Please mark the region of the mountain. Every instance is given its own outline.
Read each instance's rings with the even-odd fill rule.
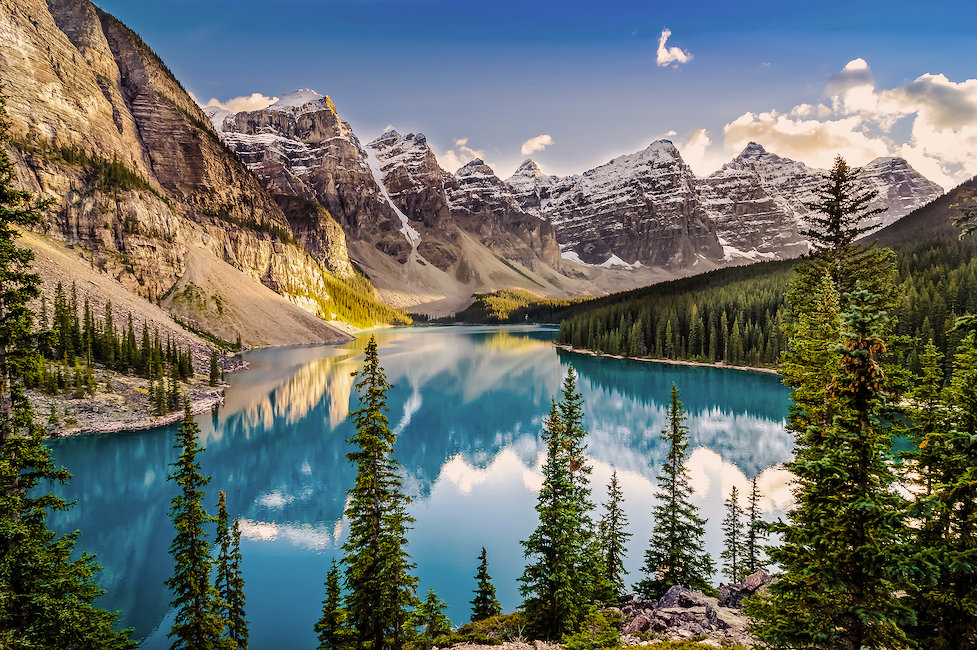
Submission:
[[[218,108],[206,111],[223,139],[275,196],[295,196],[320,205],[342,225],[351,257],[368,274],[382,298],[397,306],[441,315],[466,306],[474,292],[519,287],[546,296],[602,292],[609,277],[593,283],[585,270],[565,273],[554,226],[520,208],[507,185],[480,161],[453,174],[442,169],[423,134],[400,134],[392,128],[364,146],[327,96],[306,90],[289,93],[265,109],[231,114]]]
[[[718,234],[727,250],[727,258],[782,258],[795,256],[807,251],[808,245],[801,233],[806,226],[806,218],[811,212],[804,204],[816,200],[815,191],[828,172],[768,152],[758,143],[749,143],[741,153],[719,170],[698,182],[708,215],[716,224]],[[900,158],[877,158],[861,168],[860,178],[867,189],[876,191],[880,194],[870,207],[886,208],[886,212],[871,218],[862,225],[883,227],[896,221],[914,209],[931,201],[942,194],[942,188],[925,179]]]
[[[562,178],[545,174],[533,160],[526,160],[507,181],[513,196],[523,209],[556,225],[564,257],[594,265],[632,267],[636,264],[660,266],[676,272],[703,271],[722,265],[764,259],[781,259],[800,255],[809,249],[802,235],[809,211],[804,204],[815,199],[815,191],[827,172],[765,151],[758,143],[750,143],[737,157],[706,178],[696,178],[671,142],[662,139],[639,152],[623,156],[578,175]],[[901,158],[879,158],[862,167],[862,178],[868,188],[880,192],[872,207],[883,207],[888,210],[865,225],[885,226],[940,195],[943,189],[922,177]]]
[[[723,253],[714,225],[705,211],[698,193],[696,178],[671,141],[660,139],[638,153],[618,157],[603,165],[578,175],[561,178],[543,175],[532,161],[525,162],[509,180],[514,195],[522,207],[548,220],[555,226],[564,257],[592,264],[654,266],[677,272],[712,268],[722,261]]]
[[[212,124],[231,115],[205,114],[150,48],[122,23],[85,0],[0,0],[0,32],[11,37],[0,51],[0,77],[4,80],[11,139],[8,147],[21,188],[55,200],[44,225],[45,245],[62,246],[142,301],[145,319],[154,319],[159,304],[194,329],[232,342],[239,334],[247,344],[276,344],[342,340],[348,337],[322,319],[354,320],[360,325],[385,322],[401,317],[372,298],[372,289],[357,277],[349,260],[344,232],[331,216],[298,196],[274,195],[220,139]],[[69,265],[47,266],[46,284],[73,280]],[[99,290],[90,296],[98,312],[108,298]]]

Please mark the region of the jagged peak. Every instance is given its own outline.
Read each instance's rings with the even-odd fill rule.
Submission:
[[[754,141],[749,142],[739,156],[756,155],[762,155],[767,153],[764,147],[760,144]]]
[[[274,103],[268,106],[268,110],[281,111],[290,111],[307,112],[307,110],[302,110],[310,104],[314,104],[314,110],[323,107],[338,115],[338,111],[328,95],[323,95],[312,89],[306,89],[300,89],[289,93],[285,93]]]
[[[544,175],[540,167],[533,159],[529,158],[519,165],[512,177],[538,177]]]
[[[490,167],[480,158],[475,158],[458,169],[455,175],[459,178],[479,176],[495,176],[494,170]]]

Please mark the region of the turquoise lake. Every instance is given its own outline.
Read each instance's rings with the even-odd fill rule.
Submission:
[[[789,395],[776,375],[581,356],[557,350],[551,343],[556,330],[542,327],[434,327],[377,331],[382,365],[394,387],[388,394],[389,418],[399,435],[396,447],[417,522],[408,542],[422,595],[432,588],[447,602],[454,626],[468,622],[478,552],[485,545],[494,582],[506,612],[520,604],[517,581],[524,563],[520,542],[536,527],[535,504],[544,452],[540,439],[540,425],[570,363],[577,371],[584,400],[595,502],[603,502],[611,471],[618,470],[630,522],[629,581],[637,581],[650,530],[655,476],[667,450],[660,437],[672,382],[679,387],[691,436],[689,467],[697,503],[708,520],[707,545],[718,564],[723,499],[733,485],[748,494],[747,481],[758,476],[766,518],[778,516],[789,502],[789,477],[780,465],[791,454],[792,440],[785,427]],[[345,416],[358,405],[350,373],[360,368],[365,336],[346,345],[257,350],[246,355],[251,369],[231,376],[224,406],[199,418],[206,452],[197,457],[211,480],[207,504],[216,511],[217,489],[225,490],[230,515],[241,519],[248,620],[253,648],[315,648],[314,624],[320,615],[325,573],[346,537],[342,510],[355,473],[345,458],[351,427]],[[82,530],[78,546],[96,554],[102,567],[103,607],[118,609],[146,648],[169,648],[166,636],[172,620],[164,579],[170,574],[172,527],[167,515],[174,486],[167,482],[176,426],[136,432],[60,439],[51,443],[56,460],[76,477],[58,492],[77,503],[73,509],[52,516],[51,525],[61,531]]]

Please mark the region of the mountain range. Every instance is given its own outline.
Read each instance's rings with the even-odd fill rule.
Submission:
[[[272,344],[341,338],[342,334],[323,321],[352,321],[354,308],[384,321],[381,301],[399,308],[439,315],[460,310],[476,291],[519,287],[547,297],[593,295],[753,260],[794,256],[808,249],[803,235],[807,207],[825,172],[770,153],[753,143],[713,175],[696,177],[671,141],[663,140],[582,173],[565,177],[547,175],[530,159],[504,181],[480,159],[453,172],[443,169],[424,135],[389,130],[364,144],[328,97],[308,89],[286,94],[265,109],[235,113],[216,107],[201,109],[148,46],[123,24],[86,0],[0,0],[0,63],[12,139],[9,148],[22,188],[56,200],[43,230],[49,240],[66,245],[128,291],[160,305],[198,329],[229,340],[240,333],[248,343]],[[888,208],[877,225],[886,225],[943,193],[899,158],[880,158],[863,167],[863,182],[879,192],[878,205]]]

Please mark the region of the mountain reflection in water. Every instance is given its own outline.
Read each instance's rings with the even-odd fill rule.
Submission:
[[[509,611],[520,603],[516,581],[524,564],[520,541],[533,530],[544,448],[540,442],[540,425],[570,363],[577,369],[585,405],[595,502],[602,502],[611,471],[619,471],[633,534],[627,565],[634,581],[649,535],[654,477],[668,450],[659,435],[666,422],[666,404],[673,381],[678,385],[687,410],[693,450],[689,465],[697,501],[709,521],[706,543],[718,561],[723,497],[734,484],[745,494],[749,477],[758,476],[767,513],[781,512],[789,497],[787,473],[777,466],[790,454],[791,439],[784,429],[788,393],[773,375],[580,356],[554,349],[552,328],[398,328],[376,332],[382,364],[393,387],[388,394],[390,424],[398,431],[396,458],[402,463],[417,525],[408,538],[422,593],[433,587],[448,603],[453,624],[467,622],[476,558],[482,544],[488,549],[491,572],[504,607]],[[225,404],[215,413],[198,417],[207,451],[199,457],[205,473],[212,475],[207,505],[214,507],[218,488],[226,492],[230,515],[241,519],[248,613],[253,647],[315,647],[313,624],[320,614],[324,573],[345,539],[343,508],[355,474],[345,457],[352,428],[346,417],[357,405],[353,387],[368,335],[341,347],[318,346],[259,350],[247,354],[250,370],[231,376]],[[167,514],[174,487],[165,480],[175,455],[173,426],[147,431],[53,440],[55,458],[76,476],[60,493],[78,505],[51,518],[59,530],[82,529],[79,546],[99,555],[104,607],[120,610],[148,648],[167,647],[170,596],[163,584],[172,567],[167,550],[173,534]]]

